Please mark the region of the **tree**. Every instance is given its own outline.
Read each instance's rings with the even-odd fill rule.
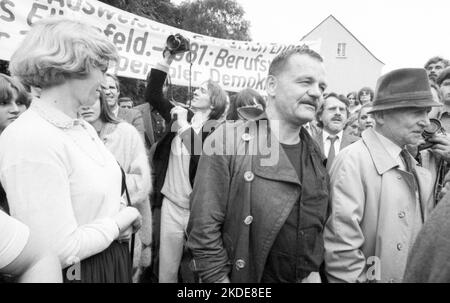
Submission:
[[[151,20],[173,26],[179,27],[179,10],[177,6],[176,6],[168,0],[101,0],[99,1],[131,13],[137,15],[147,18],[151,19]]]
[[[250,41],[249,27],[250,29],[250,22],[244,19],[244,11],[241,5],[234,0],[197,0],[193,2],[185,1],[179,5],[181,20],[180,27],[186,30],[205,35],[226,39],[246,41]]]

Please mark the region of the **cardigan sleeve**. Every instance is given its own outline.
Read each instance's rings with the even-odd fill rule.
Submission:
[[[16,259],[21,253],[27,243],[29,236],[29,231],[28,227],[19,221],[9,216],[1,210],[0,212],[0,269],[4,268]]]
[[[65,169],[62,165],[58,165],[58,161],[46,162],[33,161],[29,160],[5,167],[1,172],[1,179],[6,191],[12,215],[24,223],[32,230],[42,236],[47,246],[52,248],[58,255],[63,267],[87,258],[106,249],[119,234],[118,226],[112,218],[104,218],[95,220],[87,224],[78,225],[72,206],[70,191],[70,181]]]

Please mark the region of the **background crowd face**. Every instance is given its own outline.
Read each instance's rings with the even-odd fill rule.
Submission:
[[[446,105],[450,105],[450,79],[446,79],[441,83],[440,88],[442,94],[443,100]]]
[[[17,96],[18,96],[17,92],[13,89],[13,97],[9,100],[0,100],[0,133],[10,124],[17,119],[18,116],[26,110],[26,106],[24,104],[20,104],[16,103]]]
[[[283,69],[273,80],[268,82],[270,91],[269,94],[275,97],[273,105],[280,118],[292,125],[299,126],[311,121],[315,118],[315,112],[318,106],[319,100],[323,93],[326,87],[325,76],[325,71],[322,63],[318,60],[308,55],[300,54],[293,54],[287,61]]]
[[[131,101],[124,101],[120,102],[119,106],[122,108],[129,109],[133,108],[133,102]]]
[[[118,99],[120,94],[120,91],[115,80],[111,77],[110,76],[106,76],[102,85],[102,89],[109,107],[112,109],[116,107],[118,103]]]
[[[445,67],[444,62],[440,61],[438,62],[429,64],[426,68],[426,69],[429,79],[435,82],[442,71]]]
[[[368,107],[363,107],[365,108],[361,108],[359,118],[358,120],[359,124],[360,132],[361,132],[370,127],[374,127],[375,125],[375,121],[373,118],[372,114],[368,114],[367,112],[368,112],[370,108]]]
[[[349,124],[345,130],[345,131],[348,135],[359,136],[360,132],[359,122],[356,118],[350,125]]]
[[[347,109],[346,105],[338,99],[334,97],[329,97],[325,99],[324,108],[320,118],[323,124],[326,131],[332,134],[336,134],[343,130],[344,127],[347,120]]]
[[[417,145],[423,141],[422,133],[425,128],[430,125],[428,114],[431,109],[432,108],[429,107],[425,108],[402,108],[393,110],[385,111],[382,114],[376,115],[377,124],[376,129],[383,135],[401,147],[403,147],[408,144]]]
[[[362,91],[360,95],[360,100],[362,105],[366,104],[372,101],[371,98],[371,93],[368,91]]]
[[[208,83],[204,82],[194,92],[193,98],[191,101],[191,106],[193,109],[200,110],[205,110],[211,108],[211,100],[208,88]]]
[[[347,97],[347,98],[349,102],[349,106],[351,107],[355,106],[356,100],[356,95],[354,94],[349,94]]]

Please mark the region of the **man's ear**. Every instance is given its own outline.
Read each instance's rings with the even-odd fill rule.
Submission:
[[[276,87],[277,89],[278,82],[276,77],[272,75],[268,75],[266,82],[266,91],[269,97],[270,96],[275,96],[276,92]]]
[[[376,123],[376,124],[383,125],[385,122],[385,112],[383,111],[378,111],[373,113],[372,112],[372,116]]]

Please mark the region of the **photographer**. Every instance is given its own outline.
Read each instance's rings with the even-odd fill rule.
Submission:
[[[154,180],[154,190],[151,201],[154,215],[155,247],[155,253],[158,253],[158,243],[160,242],[159,255],[159,282],[178,282],[178,272],[183,252],[186,234],[186,229],[190,213],[189,196],[192,190],[200,154],[197,147],[201,147],[211,128],[222,115],[226,106],[227,96],[224,90],[216,83],[210,80],[203,83],[195,92],[189,109],[165,98],[162,89],[170,66],[177,52],[184,51],[189,47],[184,38],[178,35],[169,37],[167,47],[172,47],[173,38],[180,39],[179,47],[171,50],[166,47],[163,53],[163,61],[150,71],[146,91],[146,100],[165,120],[168,126],[162,138],[156,145],[153,158]],[[158,237],[159,225],[160,221],[160,241]],[[153,263],[155,273],[157,263]]]
[[[429,113],[430,120],[435,122],[434,130],[437,131],[427,141],[426,149],[420,152],[420,159],[423,166],[429,168],[435,181],[434,193],[436,203],[441,199],[450,188],[450,169],[449,165],[450,159],[450,137],[447,135],[450,130],[450,68],[446,68],[440,75],[437,80],[438,87],[432,84],[431,87],[434,99],[436,102],[443,103],[443,106],[436,109]]]

